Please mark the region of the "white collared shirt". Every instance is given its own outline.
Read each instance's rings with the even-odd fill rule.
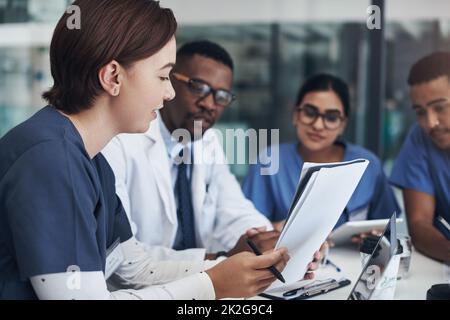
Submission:
[[[172,182],[172,185],[174,188],[176,180],[178,171],[178,167],[176,159],[178,158],[179,154],[183,148],[190,154],[192,154],[192,141],[185,145],[177,141],[171,134],[164,123],[159,113],[157,113],[158,117],[157,117],[159,124],[161,134],[168,153],[169,163]],[[190,180],[191,174],[191,170],[187,170],[188,181]],[[192,166],[189,167],[192,168]]]

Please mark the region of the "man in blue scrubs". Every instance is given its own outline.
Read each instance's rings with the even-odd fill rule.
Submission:
[[[423,58],[413,65],[409,75],[408,81],[412,103],[417,116],[417,123],[412,126],[395,163],[392,173],[391,182],[402,189],[410,233],[415,247],[428,256],[443,261],[450,261],[450,52],[436,52]]]

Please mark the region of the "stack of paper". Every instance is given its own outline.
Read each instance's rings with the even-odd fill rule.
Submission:
[[[312,260],[314,254],[320,247],[332,230],[344,210],[366,169],[370,161],[363,159],[353,161],[327,164],[307,163],[303,165],[300,181],[289,212],[288,218],[275,248],[286,247],[291,258],[282,273],[287,285],[302,279],[307,270],[307,266]],[[268,290],[284,286],[278,279]]]

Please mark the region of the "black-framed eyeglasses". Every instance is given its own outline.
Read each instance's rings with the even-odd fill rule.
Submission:
[[[199,79],[193,79],[179,73],[172,73],[173,77],[178,80],[185,83],[189,89],[193,94],[201,98],[205,98],[212,92],[215,103],[220,106],[225,107],[229,105],[236,99],[235,95],[228,91],[223,89],[213,89],[210,85],[203,81]]]
[[[298,108],[295,110],[299,113],[298,118],[300,122],[306,125],[311,125],[315,123],[319,117],[322,118],[325,128],[329,130],[333,130],[338,129],[345,120],[345,118],[339,110],[330,110],[323,113],[319,112],[319,109],[313,105],[309,104],[306,104]]]

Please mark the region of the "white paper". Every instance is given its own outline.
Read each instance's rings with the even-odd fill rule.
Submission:
[[[352,161],[333,168],[321,168],[314,178],[310,180],[305,190],[305,196],[302,195],[292,211],[275,248],[286,247],[290,256],[290,260],[282,273],[287,285],[302,279],[307,270],[307,266],[312,260],[314,254],[329,235],[345,208],[369,163],[369,160],[359,159],[364,161],[354,163]],[[301,180],[306,170],[314,166],[323,166],[328,164],[321,164],[305,163],[302,170]],[[270,286],[269,290],[286,285],[277,280]]]
[[[297,203],[291,213],[288,219],[288,221],[286,221],[286,225],[283,229],[281,234],[278,240],[278,242],[282,241],[283,238],[286,232],[286,230],[289,230],[290,226],[295,219],[295,217],[299,211],[304,202],[312,188],[317,177],[318,173],[319,172],[314,172],[316,173],[313,173],[305,189]]]

